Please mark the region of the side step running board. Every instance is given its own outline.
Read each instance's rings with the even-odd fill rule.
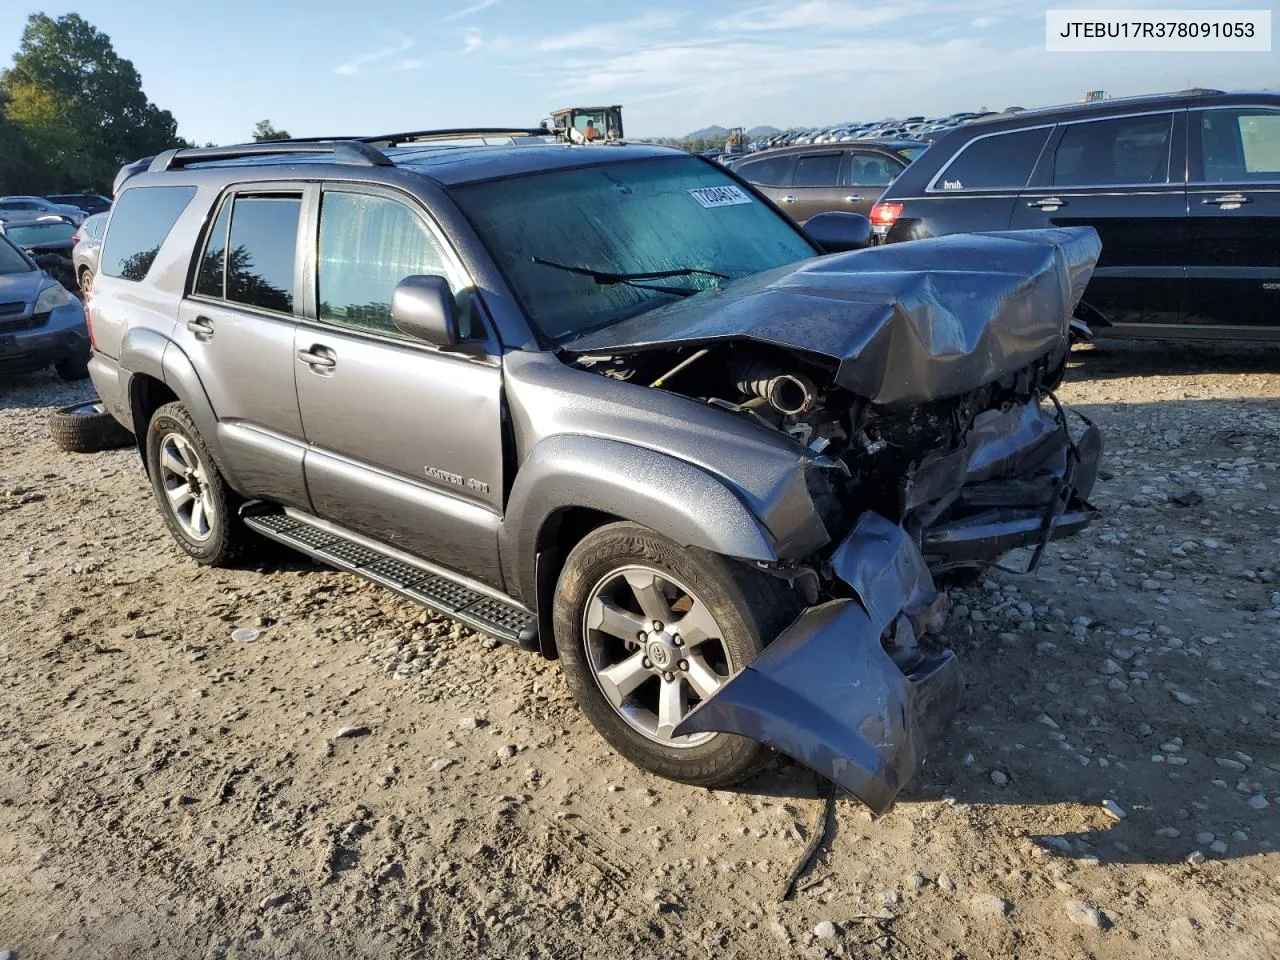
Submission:
[[[428,569],[379,550],[374,546],[297,516],[274,510],[268,513],[260,503],[249,503],[240,511],[243,522],[256,532],[333,567],[362,576],[434,611],[449,616],[478,631],[500,641],[534,651],[538,650],[536,616],[514,604],[480,592],[449,577],[442,571]]]

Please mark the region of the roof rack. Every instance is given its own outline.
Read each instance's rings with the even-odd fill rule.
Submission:
[[[544,126],[535,128],[512,127],[478,128],[458,128],[414,131],[375,136],[364,136],[353,138],[363,143],[385,147],[391,147],[399,144],[425,141],[495,137],[538,136],[554,136],[554,131]]]
[[[332,153],[335,162],[365,166],[391,166],[393,162],[379,150],[362,140],[342,139],[338,140],[296,140],[263,142],[222,147],[171,149],[156,156],[147,168],[150,173],[184,168],[193,164],[215,161],[240,159],[257,156],[275,156],[297,154]]]

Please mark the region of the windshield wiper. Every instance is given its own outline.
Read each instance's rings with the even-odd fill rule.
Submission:
[[[723,280],[730,279],[725,275],[697,268],[684,268],[671,270],[629,273],[618,273],[594,270],[560,263],[534,256],[532,262],[574,274],[588,277],[599,285],[610,285],[623,284],[646,290],[651,290],[679,296],[690,296],[704,291],[697,288],[664,286],[637,282],[698,275],[708,276]]]

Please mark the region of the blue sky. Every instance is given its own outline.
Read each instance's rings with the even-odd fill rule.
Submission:
[[[1103,7],[1107,2],[1036,4],[1018,0],[650,0],[609,4],[593,0],[343,0],[218,0],[202,15],[191,2],[83,0],[71,8],[28,6],[29,0],[5,0],[0,6],[0,63],[16,49],[27,12],[78,12],[110,36],[119,54],[135,62],[151,100],[174,113],[184,137],[223,143],[247,139],[255,122],[265,117],[297,136],[349,134],[467,125],[533,124],[559,106],[622,103],[627,133],[636,136],[681,135],[707,124],[788,126],[1066,101],[1098,88],[1120,95],[1206,85],[1230,88],[1280,86],[1280,54],[1049,54],[1043,49],[1045,7]],[[1143,4],[1110,0],[1111,7],[1208,8],[1263,7],[1260,3],[1163,0]]]

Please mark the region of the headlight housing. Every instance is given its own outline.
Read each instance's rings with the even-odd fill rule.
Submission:
[[[49,312],[59,307],[66,306],[71,302],[71,298],[67,291],[59,284],[54,284],[41,291],[36,300],[34,312],[39,313]]]

